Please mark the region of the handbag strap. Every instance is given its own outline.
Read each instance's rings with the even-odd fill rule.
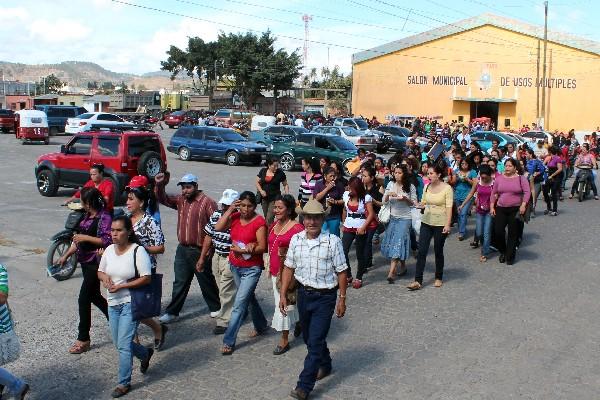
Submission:
[[[137,266],[137,251],[140,246],[138,245],[137,244],[134,250],[134,254],[133,256],[134,262],[134,266],[135,274],[134,279],[138,279],[140,277],[139,274]]]

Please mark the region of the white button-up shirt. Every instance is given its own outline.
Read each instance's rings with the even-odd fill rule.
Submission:
[[[286,258],[284,265],[295,270],[294,276],[298,282],[305,286],[320,289],[330,289],[338,286],[337,273],[344,271],[348,268],[346,263],[341,239],[332,234],[326,233],[322,233],[315,239],[307,239],[305,230],[294,235],[290,242]]]

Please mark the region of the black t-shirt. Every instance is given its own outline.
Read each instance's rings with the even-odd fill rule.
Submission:
[[[265,199],[267,202],[272,201],[279,195],[281,194],[281,184],[287,180],[286,174],[281,169],[277,169],[270,182],[266,183],[266,178],[267,168],[262,168],[257,175],[259,179],[259,184],[267,194]]]
[[[368,194],[375,200],[382,203],[383,195],[380,191],[380,185],[374,183],[370,190],[367,190],[367,194]],[[373,205],[374,211],[376,214],[379,213],[380,207],[379,207],[374,204]]]

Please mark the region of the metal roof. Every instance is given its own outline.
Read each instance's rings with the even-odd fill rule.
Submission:
[[[521,21],[500,16],[493,14],[488,13],[459,21],[424,32],[353,54],[351,63],[355,64],[405,49],[443,38],[452,35],[460,33],[484,26],[489,25],[537,38],[543,39],[544,28],[541,26],[534,25]],[[590,40],[566,33],[552,31],[548,30],[548,41],[569,47],[598,55],[600,55],[600,42]]]

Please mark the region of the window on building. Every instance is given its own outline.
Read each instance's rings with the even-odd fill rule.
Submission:
[[[460,115],[462,116],[458,116],[458,122],[461,123],[464,121],[464,116]]]
[[[504,120],[504,126],[506,127],[510,127],[510,118],[509,120],[508,118]]]

